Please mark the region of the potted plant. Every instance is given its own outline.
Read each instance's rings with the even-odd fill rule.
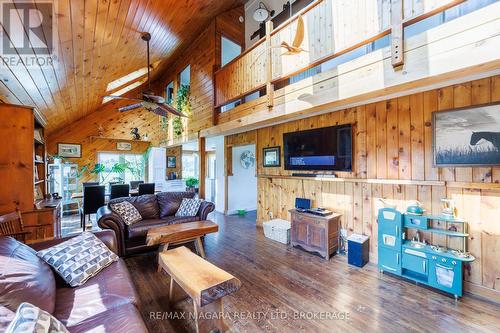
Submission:
[[[187,178],[185,182],[186,182],[186,191],[189,192],[196,192],[196,187],[199,183],[199,181],[198,179],[193,177],[188,177],[190,178]]]

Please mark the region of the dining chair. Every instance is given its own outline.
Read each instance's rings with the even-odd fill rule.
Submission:
[[[139,186],[139,184],[144,184],[144,181],[140,180],[142,181],[130,181],[130,189],[133,190],[137,190]]]
[[[113,199],[123,197],[128,197],[130,192],[130,188],[129,184],[113,184],[115,185],[111,185],[110,198],[111,199]]]
[[[24,227],[21,212],[17,210],[11,213],[0,216],[0,236],[10,236],[21,242],[25,243],[26,239],[26,235],[30,234],[30,232],[24,230]]]
[[[155,183],[142,183],[144,184],[139,184],[138,191],[138,195],[150,194],[154,194],[155,192]]]
[[[105,205],[105,188],[104,184],[99,186],[88,186],[84,187],[83,196],[83,204],[80,210],[81,224],[84,232],[86,229],[86,216],[91,214],[95,214],[99,208]]]

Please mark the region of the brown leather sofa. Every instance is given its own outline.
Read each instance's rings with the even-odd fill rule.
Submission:
[[[23,302],[28,302],[50,313],[65,325],[71,333],[87,332],[91,331],[125,333],[148,332],[138,308],[139,300],[132,281],[124,261],[120,259],[104,269],[80,287],[71,288],[42,260],[36,256],[35,250],[46,249],[69,238],[55,240],[34,244],[33,249],[26,245],[21,243],[10,237],[0,237],[0,333],[5,330],[14,317],[17,307]],[[95,233],[111,250],[117,253],[117,242],[113,231],[106,230]]]
[[[164,192],[160,193],[145,195],[134,197],[118,198],[109,201],[108,205],[100,208],[97,212],[97,219],[99,227],[103,229],[113,229],[117,235],[118,249],[119,256],[124,256],[152,250],[158,246],[150,247],[146,246],[146,236],[149,229],[160,226],[180,223],[206,220],[209,213],[213,211],[215,207],[213,203],[206,201],[202,202],[196,216],[184,217],[176,217],[175,214],[179,208],[183,198],[193,198],[195,194],[190,192]],[[109,207],[110,204],[123,201],[129,201],[139,212],[144,220],[129,226],[124,223],[120,216],[113,212]]]

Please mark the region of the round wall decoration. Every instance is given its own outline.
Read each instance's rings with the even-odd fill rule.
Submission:
[[[240,160],[241,166],[245,169],[247,169],[254,166],[255,164],[255,154],[252,152],[248,150],[244,150],[240,156]]]

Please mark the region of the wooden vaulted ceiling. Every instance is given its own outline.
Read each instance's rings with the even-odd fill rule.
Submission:
[[[176,53],[186,47],[208,24],[213,17],[226,10],[243,3],[241,0],[58,0],[56,10],[58,39],[58,54],[53,66],[45,67],[22,66],[0,67],[0,99],[5,102],[35,106],[48,119],[47,131],[51,132],[65,126],[98,109],[102,104],[102,96],[108,94],[106,91],[108,83],[146,66],[146,45],[140,38],[140,32],[146,31],[151,33],[151,64],[161,60],[159,67],[153,72],[153,79],[175,59]],[[9,38],[7,31],[1,22],[1,38]],[[36,4],[39,0],[31,0]]]

